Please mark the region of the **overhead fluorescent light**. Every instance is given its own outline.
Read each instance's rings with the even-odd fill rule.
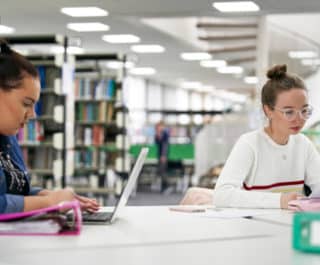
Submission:
[[[96,17],[107,16],[108,14],[109,13],[105,10],[97,7],[88,6],[90,7],[69,7],[61,8],[61,12],[67,15],[74,17]]]
[[[226,66],[227,64],[225,60],[204,60],[200,62],[200,64],[202,67],[209,68],[214,68]]]
[[[182,54],[180,55],[183,60],[193,61],[194,60],[208,60],[212,58],[212,57],[209,53],[201,52],[188,52],[184,53],[180,53]]]
[[[107,42],[110,43],[114,44],[131,43],[136,43],[140,42],[140,38],[134,35],[128,34],[120,34],[118,35],[106,35],[102,36],[102,39]]]
[[[67,53],[70,54],[82,54],[84,53],[84,49],[80,47],[75,47],[69,46],[71,47],[67,47]],[[64,53],[64,47],[59,46],[55,46],[50,48],[50,52],[56,54],[60,54]]]
[[[200,89],[202,87],[202,83],[197,81],[185,81],[181,83],[180,86],[181,88],[188,89]]]
[[[156,73],[156,70],[154,68],[150,67],[142,67],[138,68],[132,68],[130,71],[131,74],[136,75],[152,75]]]
[[[244,82],[248,84],[257,84],[258,82],[258,78],[255,76],[247,76],[244,78]]]
[[[112,69],[120,69],[124,66],[126,67],[124,68],[130,69],[128,68],[132,68],[134,67],[134,63],[130,61],[125,62],[125,65],[124,62],[120,61],[110,61],[106,63],[106,67]]]
[[[132,47],[131,45],[131,50],[137,53],[161,53],[165,51],[165,48],[163,46],[159,45],[133,45]]]
[[[217,70],[218,73],[225,74],[241,74],[243,72],[243,68],[239,66],[227,66],[225,67],[219,67]]]
[[[307,58],[316,58],[318,55],[319,54],[313,51],[305,50],[301,50],[299,51],[289,51],[289,53],[288,54],[290,58],[298,59]]]
[[[202,85],[201,89],[203,93],[204,92],[213,92],[215,89],[215,87],[211,85]]]
[[[214,8],[221,12],[256,12],[260,10],[260,7],[255,3],[251,1],[237,1],[233,2],[229,1],[230,2],[215,2],[212,4]]]
[[[69,23],[67,24],[67,28],[78,32],[90,32],[103,31],[107,31],[111,28],[107,25],[99,22],[91,22],[89,23]]]
[[[301,61],[302,65],[308,66],[312,66],[316,65],[316,66],[320,65],[320,59],[304,59]]]
[[[3,25],[0,25],[0,34],[10,34],[16,31],[15,30],[14,28]]]

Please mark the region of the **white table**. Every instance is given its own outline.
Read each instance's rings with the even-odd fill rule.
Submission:
[[[113,264],[130,265],[128,264],[215,264],[302,264],[314,264],[319,263],[319,255],[307,255],[294,252],[291,247],[291,227],[253,219],[218,219],[202,218],[192,214],[168,211],[168,207],[160,206],[154,207],[127,207],[120,218],[113,225],[99,226],[84,226],[80,236],[48,237],[28,237],[0,236],[0,249],[1,253],[0,264]],[[282,214],[278,210],[275,214]]]

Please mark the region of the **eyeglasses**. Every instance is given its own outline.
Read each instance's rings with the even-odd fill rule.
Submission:
[[[277,110],[283,113],[284,116],[286,120],[291,121],[293,121],[297,116],[297,114],[299,114],[301,119],[305,120],[309,119],[313,112],[313,109],[310,105],[299,110],[291,108],[284,108],[284,109],[273,107],[273,109]]]

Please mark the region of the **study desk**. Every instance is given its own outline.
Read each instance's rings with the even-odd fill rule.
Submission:
[[[197,265],[208,264],[212,265],[227,264],[247,265],[266,264],[319,264],[319,256],[294,252],[291,247],[291,227],[280,225],[259,220],[242,218],[236,219],[216,219],[199,217],[191,213],[172,212],[165,206],[141,207],[126,207],[120,218],[113,225],[97,226],[84,226],[80,236],[40,236],[36,237],[22,236],[0,236],[0,264],[69,264],[99,264],[126,265],[135,264],[144,265],[170,264]],[[279,211],[274,214],[281,214]]]

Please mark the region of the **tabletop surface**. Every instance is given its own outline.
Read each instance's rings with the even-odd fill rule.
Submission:
[[[314,264],[319,263],[319,256],[301,253],[292,250],[291,243],[291,226],[288,222],[292,217],[292,213],[279,210],[270,210],[270,214],[249,219],[245,218],[224,219],[212,218],[207,218],[197,214],[170,211],[168,206],[141,206],[137,207],[126,207],[120,218],[110,225],[84,225],[80,236],[0,236],[0,245],[1,253],[0,264],[45,264],[79,264],[88,264],[92,262],[96,264],[194,264],[253,264]]]

